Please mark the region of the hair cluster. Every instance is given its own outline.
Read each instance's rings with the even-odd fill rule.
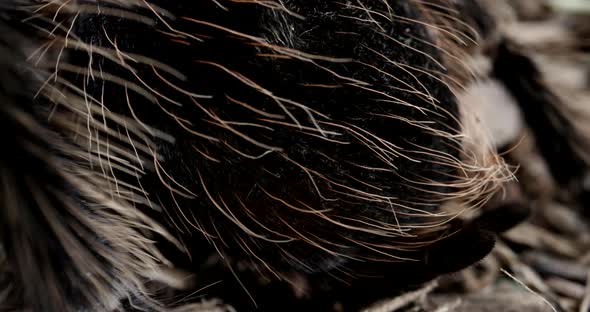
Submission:
[[[401,286],[421,282],[468,265],[482,258],[493,246],[493,228],[481,223],[466,224],[460,218],[466,211],[483,206],[512,175],[491,142],[472,107],[455,99],[475,77],[466,61],[489,24],[478,19],[481,8],[473,1],[379,1],[135,0],[13,0],[0,5],[0,121],[9,127],[3,133],[4,150],[0,156],[0,243],[0,307],[63,311],[85,310],[108,311],[126,308],[165,309],[193,301],[166,298],[166,288],[191,291],[231,275],[240,287],[213,293],[221,299],[232,290],[245,293],[255,304],[261,296],[248,291],[258,280],[279,281],[307,293],[359,284],[377,267]],[[447,260],[446,253],[458,246],[478,246],[475,253]],[[446,211],[442,205],[457,207]]]

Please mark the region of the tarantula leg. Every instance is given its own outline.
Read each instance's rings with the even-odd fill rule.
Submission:
[[[497,235],[510,229],[527,219],[530,213],[530,207],[522,202],[513,201],[502,203],[502,204],[490,210],[485,211],[478,217],[474,220],[470,221],[465,227],[455,234],[435,244],[426,252],[424,261],[427,266],[432,268],[432,271],[441,274],[445,274],[455,272],[465,268],[475,263],[485,257],[493,248],[497,239]]]

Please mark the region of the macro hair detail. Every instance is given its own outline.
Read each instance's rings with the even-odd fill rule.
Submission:
[[[0,310],[30,308],[36,311],[68,311],[169,310],[200,302],[189,295],[204,287],[208,298],[221,300],[241,310],[274,308],[269,289],[277,285],[302,305],[321,306],[320,300],[370,285],[375,278],[386,278],[394,286],[416,285],[475,263],[492,249],[497,226],[462,216],[484,205],[513,174],[496,151],[473,108],[455,99],[475,77],[465,59],[479,39],[478,25],[462,11],[474,1],[370,0],[341,1],[251,0],[11,0],[0,3],[0,121],[6,125],[0,162]]]

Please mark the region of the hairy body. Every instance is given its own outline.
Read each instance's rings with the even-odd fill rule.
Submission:
[[[40,310],[117,309],[120,303],[157,309],[175,305],[151,287],[154,281],[189,291],[223,280],[204,291],[246,310],[256,307],[272,310],[289,298],[298,303],[291,308],[328,308],[334,297],[353,309],[395,289],[401,289],[462,268],[482,258],[493,247],[495,232],[506,229],[483,218],[467,224],[440,206],[451,202],[465,210],[481,206],[510,174],[483,136],[475,135],[468,107],[459,107],[454,95],[469,76],[460,61],[476,36],[453,30],[469,29],[449,2],[407,1],[186,1],[56,1],[37,4],[16,1],[2,10],[23,18],[3,17],[7,29],[16,30],[3,47],[18,46],[17,53],[3,53],[3,96],[8,98],[1,116],[19,136],[6,139],[12,152],[2,160],[3,242],[6,249],[7,269],[23,292],[20,303]],[[370,288],[378,290],[364,299],[351,299],[349,294]],[[195,274],[175,279],[165,273],[174,267]],[[483,217],[502,219],[493,213]],[[19,155],[30,157],[25,164]]]

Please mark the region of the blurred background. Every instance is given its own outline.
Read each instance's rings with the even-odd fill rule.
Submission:
[[[376,305],[374,311],[452,311],[456,312],[511,311],[517,312],[568,311],[590,312],[590,0],[479,0],[495,25],[490,33],[482,35],[480,42],[470,61],[479,82],[467,87],[460,97],[461,101],[476,106],[481,124],[487,128],[495,146],[514,170],[517,181],[507,186],[489,205],[510,201],[525,203],[531,208],[532,214],[528,221],[505,233],[492,254],[473,267],[442,279],[420,290]],[[486,21],[476,19],[472,24],[480,26]]]

